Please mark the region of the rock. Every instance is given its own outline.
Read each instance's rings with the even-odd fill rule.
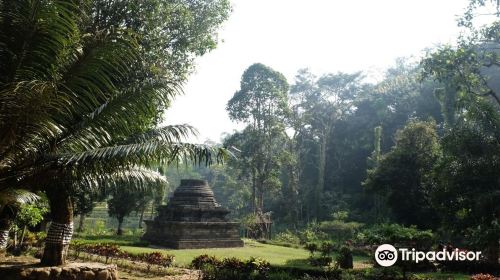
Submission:
[[[71,267],[63,267],[60,276],[59,280],[75,280],[77,279],[77,275]]]
[[[96,280],[107,280],[109,276],[110,273],[106,270],[102,270],[98,272],[96,276]]]
[[[90,270],[86,271],[83,271],[82,273],[84,277],[83,276],[83,280],[94,280],[95,276],[94,272]]]
[[[108,279],[111,280],[119,280],[118,276],[118,272],[115,268],[115,270],[112,270]]]
[[[20,258],[13,258],[9,263],[0,261],[0,280],[109,280],[118,280],[117,266],[113,264],[109,265],[98,263],[69,263],[63,266],[43,267],[39,266],[39,261],[33,258],[27,262]]]
[[[49,280],[50,278],[50,268],[45,268],[47,269],[40,269],[36,271],[35,270],[36,279],[39,280]]]
[[[58,267],[53,267],[51,268],[50,279],[54,280],[59,279],[60,276],[62,271],[62,268]]]

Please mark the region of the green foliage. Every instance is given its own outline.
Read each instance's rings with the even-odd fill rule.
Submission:
[[[311,256],[312,257],[317,250],[318,252],[319,247],[317,243],[306,243],[304,247],[308,250]]]
[[[224,146],[235,147],[238,151],[238,160],[234,160],[228,163],[240,170],[240,176],[248,178],[252,181],[252,191],[251,206],[254,213],[258,210],[264,212],[264,193],[281,187],[280,170],[284,154],[284,148],[283,144],[286,140],[285,128],[284,123],[289,114],[288,103],[288,84],[284,76],[280,73],[262,64],[253,64],[243,73],[241,81],[240,88],[229,101],[226,108],[231,119],[240,122],[248,124],[243,132],[235,134],[225,139]]]
[[[412,121],[396,134],[396,144],[389,153],[385,154],[377,166],[368,172],[368,177],[364,183],[367,190],[371,192],[381,194],[385,199],[392,212],[395,221],[407,225],[416,225],[421,228],[435,228],[438,222],[436,212],[431,203],[430,193],[432,189],[432,175],[434,165],[441,155],[440,147],[436,130],[436,125],[433,121],[425,122]]]
[[[353,267],[353,254],[352,249],[348,246],[344,245],[339,249],[339,253],[336,258],[336,263],[340,268],[345,269],[352,269]]]
[[[123,219],[127,216],[132,212],[137,210],[143,198],[147,194],[150,189],[144,190],[138,190],[132,191],[130,190],[125,186],[121,188],[115,188],[112,193],[112,197],[108,201],[108,213],[110,217],[116,217],[118,221],[117,235],[123,235],[122,227]]]
[[[363,223],[353,222],[345,222],[342,220],[335,220],[331,221],[324,221],[319,224],[318,229],[321,231],[326,233],[331,238],[339,242],[343,242],[350,239],[353,239],[363,226]]]
[[[73,242],[71,245],[72,250],[74,250],[75,258],[79,257],[82,252],[93,255],[101,256],[105,258],[105,263],[108,263],[109,260],[116,259],[126,259],[130,260],[134,262],[141,262],[146,264],[147,272],[148,274],[153,266],[164,268],[170,267],[173,263],[175,259],[173,255],[163,254],[160,252],[153,252],[137,254],[133,254],[123,251],[115,244],[101,243],[97,243],[87,244],[79,242]]]
[[[308,259],[309,263],[311,266],[320,267],[326,267],[330,265],[332,263],[333,259],[331,256],[325,256],[321,255],[323,256],[310,256]]]
[[[461,38],[456,47],[447,46],[430,53],[423,63],[426,74],[443,83],[442,103],[446,110],[448,128],[441,140],[444,155],[437,163],[434,170],[435,188],[432,194],[434,205],[442,213],[445,228],[471,247],[486,251],[487,259],[496,264],[500,253],[498,246],[500,231],[498,216],[498,203],[494,202],[499,200],[499,183],[498,166],[500,130],[500,99],[497,94],[498,86],[495,82],[498,76],[498,54],[497,47],[500,42],[499,31],[499,22],[495,22],[473,33],[473,37]],[[468,13],[485,4],[485,1],[471,1]],[[468,14],[467,23],[471,24],[472,14]]]
[[[266,261],[254,258],[243,261],[236,258],[225,258],[221,260],[213,256],[201,255],[192,260],[191,266],[202,271],[202,279],[206,280],[219,279],[224,280],[253,279],[257,280],[262,279],[262,280],[270,278],[269,277],[270,264]]]
[[[349,212],[347,211],[337,211],[333,213],[331,215],[334,220],[343,221],[347,220],[347,219],[349,216]]]
[[[370,269],[364,271],[361,275],[362,275],[363,279],[370,280],[377,280],[381,279],[392,280],[398,280],[403,279],[403,274],[400,268],[396,267],[393,266],[393,267]]]
[[[55,193],[65,197],[68,189],[83,189],[90,191],[119,183],[133,181],[140,186],[155,180],[150,171],[145,167],[158,162],[167,163],[187,159],[208,164],[221,159],[223,149],[213,149],[207,146],[181,143],[188,130],[185,126],[170,126],[154,128],[173,96],[178,92],[180,83],[185,80],[193,58],[215,47],[217,26],[228,17],[229,5],[225,0],[204,2],[177,1],[173,2],[155,1],[90,1],[84,5],[75,2],[42,0],[1,3],[0,64],[4,66],[0,71],[0,188],[24,188],[32,190],[59,190]]]
[[[48,211],[47,205],[41,204],[23,204],[17,213],[16,219],[16,223],[19,228],[28,227],[33,227],[39,224],[44,218],[44,216]]]
[[[319,247],[319,250],[322,256],[328,256],[333,253],[333,252],[335,249],[335,245],[333,242],[327,241],[325,241],[321,243]]]
[[[490,130],[479,124],[464,124],[453,127],[443,138],[443,147],[446,155],[437,165],[436,169],[437,185],[434,194],[434,201],[444,218],[446,229],[464,238],[467,244],[473,248],[486,248],[485,252],[490,260],[498,258],[498,241],[500,237],[500,223],[498,218],[494,213],[500,211],[498,203],[500,196],[499,191],[500,187],[498,177],[500,151],[499,130]],[[497,125],[500,125],[497,118]]]
[[[362,235],[357,235],[363,239],[357,241],[363,244],[375,245],[386,244],[391,244],[395,246],[408,246],[422,250],[426,250],[431,248],[435,241],[436,237],[430,230],[419,230],[415,227],[407,227],[397,224],[378,224],[364,230]]]
[[[277,272],[271,272],[268,279],[271,280],[292,280],[297,279],[297,278],[291,275],[290,274],[290,273],[283,271],[279,271]]]
[[[286,230],[286,231],[278,233],[273,239],[273,241],[275,241],[279,244],[283,244],[298,245],[300,244],[300,240],[298,236],[290,231],[288,230]]]

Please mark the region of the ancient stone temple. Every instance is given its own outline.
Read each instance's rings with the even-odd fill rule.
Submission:
[[[153,220],[145,221],[146,225],[146,232],[142,238],[153,244],[177,249],[200,248],[231,247],[243,247],[243,242],[239,237],[239,223],[227,221],[229,220],[225,217],[231,212],[225,208],[220,206],[216,201],[212,190],[204,180],[186,179],[188,180],[181,180],[181,184],[174,192],[170,198],[167,205],[159,207],[157,217]]]

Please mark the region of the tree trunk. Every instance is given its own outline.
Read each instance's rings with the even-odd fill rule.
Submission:
[[[10,209],[6,207],[4,207],[0,214],[0,256],[4,255],[8,244],[9,235],[10,227],[11,229],[13,219],[12,214]]]
[[[65,264],[67,253],[73,230],[73,205],[70,197],[67,191],[59,188],[48,189],[47,194],[51,212],[52,222],[49,229],[45,243],[44,253],[41,262],[43,265],[52,266],[57,266]]]
[[[20,239],[19,246],[17,247],[22,248],[24,241],[25,235],[27,228],[25,225],[22,230]]]
[[[150,219],[153,220],[154,216],[154,209],[155,211],[154,203],[152,203],[151,206],[151,212]]]
[[[326,132],[320,139],[319,151],[318,174],[318,181],[315,189],[314,196],[314,215],[316,219],[320,219],[321,200],[321,196],[324,189],[324,178],[325,174],[326,156],[326,151],[327,137]]]
[[[81,214],[79,218],[79,223],[77,231],[79,232],[83,232],[84,228],[84,224],[85,216],[84,214]]]
[[[263,214],[264,212],[264,191],[262,187],[260,188],[259,189],[259,193],[258,198],[259,196],[258,203],[258,207]]]
[[[255,215],[257,213],[256,200],[256,179],[255,170],[253,170],[252,173],[252,194],[251,203],[252,211]]]
[[[144,214],[146,206],[146,204],[141,210],[140,216],[139,219],[139,223],[138,228],[142,229],[142,226]]]
[[[487,258],[489,262],[494,264],[497,265],[499,264],[500,252],[500,241],[498,238],[494,238],[489,241],[487,252]]]
[[[122,225],[123,221],[123,217],[119,218],[118,219],[117,217],[118,221],[117,236],[118,234],[119,236],[123,235]]]

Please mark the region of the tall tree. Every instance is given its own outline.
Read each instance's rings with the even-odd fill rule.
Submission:
[[[436,188],[434,195],[436,206],[442,212],[445,227],[471,246],[485,251],[489,262],[498,264],[500,252],[500,208],[498,207],[500,180],[498,159],[500,155],[500,101],[499,97],[500,87],[497,82],[500,75],[498,48],[500,44],[500,22],[495,22],[480,30],[471,37],[461,39],[455,47],[445,46],[430,53],[423,63],[426,74],[443,84],[443,89],[440,93],[444,113],[447,117],[445,134],[442,140],[443,157],[436,166]]]
[[[440,158],[440,148],[434,122],[411,122],[402,130],[398,131],[396,138],[396,144],[390,152],[384,155],[375,168],[369,171],[367,180],[363,183],[369,191],[383,195],[392,211],[392,215],[395,221],[409,226],[415,225],[422,229],[436,228],[438,221],[438,214],[432,206],[430,198],[433,184],[431,176],[435,162]]]
[[[244,160],[248,161],[252,180],[252,208],[254,212],[264,211],[264,195],[266,188],[280,183],[276,178],[276,170],[279,166],[280,159],[279,155],[283,149],[280,140],[286,137],[284,123],[289,113],[287,96],[288,84],[285,77],[280,73],[262,64],[253,64],[243,73],[239,89],[229,101],[227,105],[227,110],[231,119],[249,124],[243,133],[247,152]]]
[[[157,180],[149,182],[147,185],[139,186],[130,185],[130,186],[117,185],[108,192],[111,198],[107,200],[108,206],[108,213],[110,217],[114,217],[118,220],[117,235],[122,235],[123,233],[122,225],[125,217],[134,211],[139,211],[143,205],[145,200],[144,197],[150,197],[152,201],[153,194],[154,192],[165,188],[166,180],[163,176],[158,176]],[[131,182],[124,182],[124,184],[131,184]]]
[[[325,187],[325,179],[326,173],[328,148],[331,143],[331,138],[334,133],[334,129],[336,122],[341,120],[351,113],[352,113],[354,108],[353,103],[357,95],[362,90],[362,77],[361,73],[348,74],[344,73],[330,74],[323,75],[318,79],[305,70],[299,73],[296,82],[291,89],[291,94],[293,102],[292,106],[294,114],[294,120],[292,126],[295,132],[303,135],[308,134],[312,142],[316,143],[316,147],[317,155],[316,159],[317,177],[312,184],[314,186],[311,192],[312,202],[313,207],[310,212],[314,218],[320,218],[320,210],[322,206],[321,198]],[[294,138],[299,137],[296,134]]]

